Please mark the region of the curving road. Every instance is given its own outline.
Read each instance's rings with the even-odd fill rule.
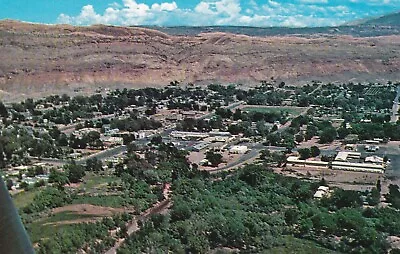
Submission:
[[[393,102],[392,113],[390,122],[395,123],[399,120],[399,117],[398,112],[400,108],[399,104],[400,90],[400,86],[398,86],[397,89],[397,93],[395,98]]]

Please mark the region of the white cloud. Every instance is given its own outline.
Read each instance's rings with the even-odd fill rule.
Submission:
[[[122,5],[115,3],[111,4],[104,12],[103,14],[96,13],[92,5],[83,6],[79,15],[75,16],[71,16],[64,14],[59,15],[58,20],[59,23],[68,23],[80,25],[86,25],[98,23],[124,25],[142,25],[148,22],[156,24],[167,15],[162,13],[172,12],[178,9],[176,2],[165,2],[160,4],[156,3],[151,6],[142,3],[138,3],[134,0],[122,0]],[[156,17],[158,13],[159,17]]]
[[[210,4],[206,2],[200,2],[195,8],[194,10],[198,13],[205,14],[214,14],[214,13],[210,8]]]
[[[299,2],[307,4],[327,4],[328,2],[328,0],[299,0]]]
[[[240,4],[238,0],[223,0],[215,2],[215,6],[218,14],[224,13],[230,16],[236,16],[240,14],[241,8]]]
[[[160,4],[156,3],[151,6],[151,9],[159,11],[173,11],[177,9],[178,9],[178,7],[176,3],[174,2],[170,3],[162,3]]]
[[[269,5],[276,8],[281,6],[281,4],[277,2],[270,0],[268,2]]]
[[[58,23],[66,23],[80,25],[87,25],[99,23],[118,25],[191,25],[199,26],[202,25],[235,25],[258,26],[286,26],[293,27],[337,25],[353,19],[361,14],[356,12],[345,5],[337,5],[333,4],[327,0],[299,0],[288,3],[283,3],[277,0],[266,0],[263,5],[259,4],[254,0],[250,0],[246,6],[242,6],[240,0],[202,0],[192,9],[181,9],[175,1],[169,2],[161,2],[150,5],[138,2],[140,0],[118,0],[122,2],[114,2],[101,12],[97,12],[92,5],[83,6],[79,14],[75,16],[71,16],[66,14],[60,14],[58,18]],[[400,2],[400,0],[365,0],[370,3],[377,2]],[[352,1],[361,1],[359,0],[349,0]]]

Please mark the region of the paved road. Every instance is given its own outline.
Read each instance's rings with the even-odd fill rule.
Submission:
[[[280,133],[287,129],[289,127],[290,127],[292,120],[292,119],[290,120],[283,125],[278,129],[277,128],[276,132]],[[311,110],[311,107],[305,107],[303,111],[301,112],[299,116],[303,116],[306,115],[310,108]]]
[[[264,144],[259,143],[255,143],[251,148],[250,146],[250,151],[243,155],[237,160],[223,167],[218,168],[213,170],[209,170],[210,173],[216,173],[229,170],[235,168],[244,164],[258,157],[261,151],[267,149],[274,152],[283,152],[287,150],[285,147],[267,146],[262,145]]]
[[[400,107],[399,104],[400,90],[400,86],[398,86],[397,89],[397,93],[395,98],[393,102],[392,113],[390,122],[395,123],[399,120],[398,112]]]
[[[222,108],[228,109],[232,109],[231,110],[236,108],[245,103],[243,102],[245,101],[238,101],[240,102],[236,102],[231,104],[227,106],[222,106]],[[197,118],[198,119],[203,119],[212,117],[215,114],[215,110],[214,110],[211,112],[207,113],[207,114]]]
[[[383,144],[379,145],[379,150],[375,152],[368,152],[364,149],[366,145],[358,145],[357,147],[357,151],[361,152],[363,158],[364,157],[376,155],[380,157],[382,157],[387,156],[390,160],[390,164],[387,169],[386,171],[386,175],[391,176],[396,176],[396,177],[400,176],[400,147],[399,147],[397,142],[393,143],[389,142],[388,144]]]
[[[322,83],[320,84],[312,91],[308,94],[310,96],[316,92],[317,91],[321,89],[323,85]]]
[[[95,120],[106,119],[110,119],[117,116],[114,115],[116,114],[110,114],[108,115],[104,115],[88,119],[86,119],[83,121],[82,121],[75,123],[63,126],[58,127],[59,130],[65,133],[69,133],[75,130],[76,126],[80,124],[84,124],[85,120]]]
[[[96,153],[80,159],[76,160],[76,163],[81,164],[85,164],[88,159],[96,158],[99,160],[103,160],[106,158],[112,157],[116,155],[120,154],[126,151],[127,151],[127,146],[123,145],[119,146],[117,146],[100,152]]]

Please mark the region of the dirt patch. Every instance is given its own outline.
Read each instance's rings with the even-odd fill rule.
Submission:
[[[276,173],[299,178],[307,178],[315,180],[321,180],[323,177],[330,185],[349,190],[357,190],[361,191],[370,190],[375,186],[378,179],[380,179],[382,183],[382,191],[385,192],[384,187],[389,184],[384,179],[384,175],[376,173],[356,172],[351,171],[333,170],[324,168],[312,167],[297,167],[289,166],[285,169],[279,168],[274,170]]]
[[[51,222],[47,222],[42,225],[65,225],[83,223],[90,223],[98,221],[105,217],[110,217],[114,215],[126,212],[131,213],[135,210],[122,208],[117,208],[98,206],[87,204],[77,204],[75,205],[70,205],[62,207],[52,209],[51,214],[54,215],[61,213],[68,213],[83,217],[84,218],[68,219]]]
[[[81,223],[93,223],[102,219],[104,217],[95,217],[91,218],[86,218],[71,220],[66,220],[54,222],[45,223],[42,225],[47,226],[64,225],[78,224]]]
[[[54,214],[64,212],[72,212],[78,214],[84,215],[103,216],[111,216],[114,214],[126,212],[133,212],[133,209],[117,208],[107,207],[91,205],[89,204],[77,204],[75,205],[70,205],[53,209],[52,212]]]

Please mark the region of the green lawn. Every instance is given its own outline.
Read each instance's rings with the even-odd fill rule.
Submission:
[[[109,182],[113,182],[118,181],[119,178],[115,176],[103,176],[96,174],[88,172],[83,179],[83,183],[81,184],[80,188],[85,188],[86,190],[91,189],[95,189],[93,188],[100,189],[106,189]]]
[[[42,222],[35,222],[26,226],[28,232],[32,243],[36,243],[40,241],[41,239],[45,239],[52,238],[58,232],[65,229],[69,228],[73,228],[74,226],[73,224],[59,225],[45,225],[44,226]]]
[[[88,172],[84,178],[84,183],[81,184],[80,189],[85,189],[86,191],[101,190],[107,190],[108,183],[118,181],[118,178],[114,176],[101,176]],[[37,194],[42,190],[40,189],[35,188],[28,191],[23,191],[12,196],[13,201],[17,209],[20,209],[30,204],[35,196]]]
[[[27,191],[23,191],[14,195],[12,195],[13,202],[17,209],[20,209],[30,204],[35,196],[36,194],[40,192],[40,189],[34,189]]]
[[[68,211],[64,211],[66,212],[62,212],[52,215],[49,217],[41,221],[43,224],[48,223],[60,222],[64,221],[81,219],[92,218],[98,218],[99,216],[88,214],[81,214],[74,212]]]
[[[68,229],[66,228],[74,227],[74,224],[51,224],[53,223],[67,221],[82,219],[101,218],[99,216],[84,214],[80,214],[73,212],[67,211],[52,215],[48,217],[35,221],[27,225],[27,229],[31,238],[31,242],[37,242],[42,239],[50,238],[55,235],[58,231]]]
[[[119,208],[123,207],[127,205],[126,200],[122,197],[118,195],[106,196],[93,196],[83,195],[75,198],[72,202],[72,204],[89,204],[93,205],[111,207],[115,208]]]
[[[248,106],[250,107],[245,107],[244,106],[243,111],[251,112],[255,112],[268,113],[268,112],[273,113],[280,113],[281,111],[286,112],[291,115],[293,116],[297,116],[301,114],[305,109],[306,108],[292,107],[288,106],[286,107],[282,106],[272,107],[254,107]]]
[[[269,250],[264,253],[279,254],[290,254],[294,253],[299,254],[318,254],[322,253],[327,254],[334,254],[339,253],[332,250],[327,249],[318,245],[317,243],[307,240],[299,239],[292,236],[286,236],[285,238],[285,242],[284,246],[276,247]]]

